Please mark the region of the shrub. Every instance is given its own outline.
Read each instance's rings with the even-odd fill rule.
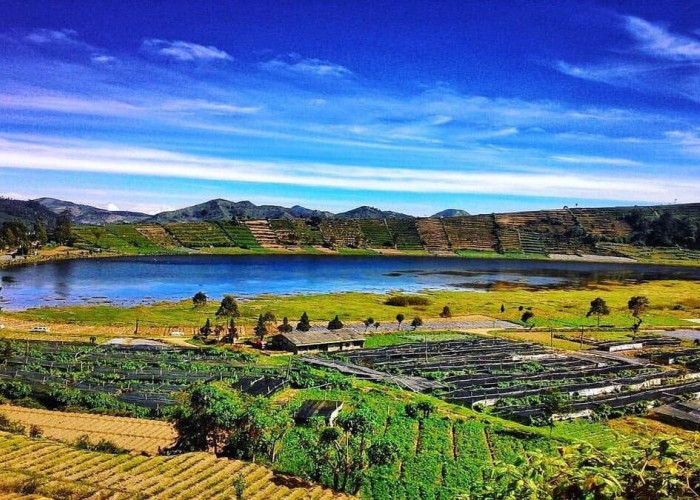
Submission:
[[[330,330],[335,330],[342,329],[344,325],[343,324],[338,315],[336,315],[334,319],[329,322],[328,325],[327,329]]]
[[[399,295],[388,298],[385,302],[386,305],[402,307],[413,306],[426,306],[430,304],[429,300],[425,297],[413,295]]]
[[[29,433],[29,437],[34,438],[41,438],[43,435],[43,429],[37,425],[36,426],[35,424],[30,426]]]
[[[452,313],[451,310],[449,306],[444,306],[440,315],[441,318],[450,318],[452,317]]]

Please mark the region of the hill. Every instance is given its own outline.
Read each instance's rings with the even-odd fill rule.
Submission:
[[[374,207],[366,206],[363,206],[344,212],[336,214],[335,217],[341,219],[410,219],[414,217],[406,214],[390,211],[383,211]]]
[[[35,201],[16,200],[7,198],[0,197],[0,224],[11,221],[20,221],[29,227],[39,218],[43,219],[49,226],[53,226],[55,222],[56,216],[54,213]]]
[[[99,225],[108,224],[133,223],[144,221],[150,217],[148,214],[126,211],[111,211],[90,206],[52,198],[43,197],[31,201],[42,206],[57,215],[67,211],[71,214],[72,223],[79,224]]]
[[[462,217],[471,215],[467,211],[459,209],[447,209],[430,216],[435,218],[446,217]]]
[[[332,213],[308,209],[300,206],[289,208],[271,205],[256,205],[249,201],[234,202],[222,199],[215,199],[206,202],[177,210],[159,213],[150,218],[150,222],[160,223],[209,221],[239,219],[278,219],[311,218],[315,217],[324,218],[332,217]]]

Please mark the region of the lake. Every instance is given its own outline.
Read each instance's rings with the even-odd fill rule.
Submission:
[[[389,291],[415,292],[428,289],[475,290],[486,291],[495,285],[514,284],[540,288],[578,287],[601,282],[638,282],[663,279],[700,280],[700,268],[642,265],[526,260],[406,257],[275,255],[227,256],[198,255],[194,256],[153,256],[58,261],[1,270],[0,306],[9,311],[41,306],[106,303],[125,305],[187,299],[200,290],[215,300],[227,292],[241,298],[263,294],[300,294],[355,291],[383,293]]]

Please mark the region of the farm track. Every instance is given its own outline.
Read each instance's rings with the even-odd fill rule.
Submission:
[[[157,499],[230,499],[233,495],[232,481],[236,474],[242,474],[246,481],[245,499],[307,499],[314,500],[336,498],[340,499],[353,498],[316,485],[301,487],[287,485],[284,477],[274,475],[272,471],[262,466],[236,460],[220,459],[210,454],[201,452],[172,456],[145,457],[140,455],[126,454],[113,455],[76,449],[47,439],[31,439],[24,436],[0,433],[0,485],[11,485],[18,477],[35,478],[42,484],[58,487],[63,491],[81,491],[70,498],[97,498],[123,499],[147,497]],[[32,498],[13,492],[8,486],[0,498]],[[38,495],[33,498],[44,498]]]
[[[106,439],[127,450],[142,452],[153,454],[157,453],[159,448],[166,448],[172,444],[176,436],[175,432],[171,425],[165,422],[151,420],[88,414],[63,412],[34,409],[5,405],[0,405],[0,413],[26,426],[36,425],[41,428],[45,436],[64,441],[74,441],[82,435],[87,435],[93,443],[102,439]]]

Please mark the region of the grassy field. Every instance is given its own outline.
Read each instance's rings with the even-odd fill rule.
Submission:
[[[251,326],[260,313],[271,311],[280,319],[286,315],[294,323],[306,310],[312,322],[325,324],[337,314],[345,322],[357,322],[370,316],[386,325],[394,323],[397,314],[402,312],[408,320],[419,315],[424,319],[438,317],[444,306],[449,306],[455,319],[469,314],[482,314],[518,323],[524,310],[530,307],[534,315],[533,323],[539,328],[595,328],[596,319],[586,317],[590,302],[597,297],[605,298],[611,311],[610,315],[602,317],[601,324],[614,326],[617,330],[630,328],[633,322],[626,303],[632,295],[646,295],[652,305],[644,315],[643,328],[665,326],[669,327],[694,326],[687,319],[700,318],[700,284],[687,281],[657,281],[643,284],[618,284],[600,285],[585,289],[535,291],[519,288],[486,292],[434,291],[423,293],[430,303],[425,306],[396,307],[384,304],[388,296],[382,294],[352,293],[282,296],[264,295],[240,301],[241,318],[238,323]],[[144,328],[162,329],[168,326],[195,327],[203,324],[207,317],[213,318],[218,305],[218,298],[212,297],[205,307],[194,309],[190,301],[130,307],[115,307],[106,305],[41,308],[18,312],[2,313],[6,323],[14,321],[24,324],[49,323],[60,323],[76,327],[88,325],[99,327],[121,326],[130,328],[139,319]],[[499,312],[502,304],[506,312]]]

